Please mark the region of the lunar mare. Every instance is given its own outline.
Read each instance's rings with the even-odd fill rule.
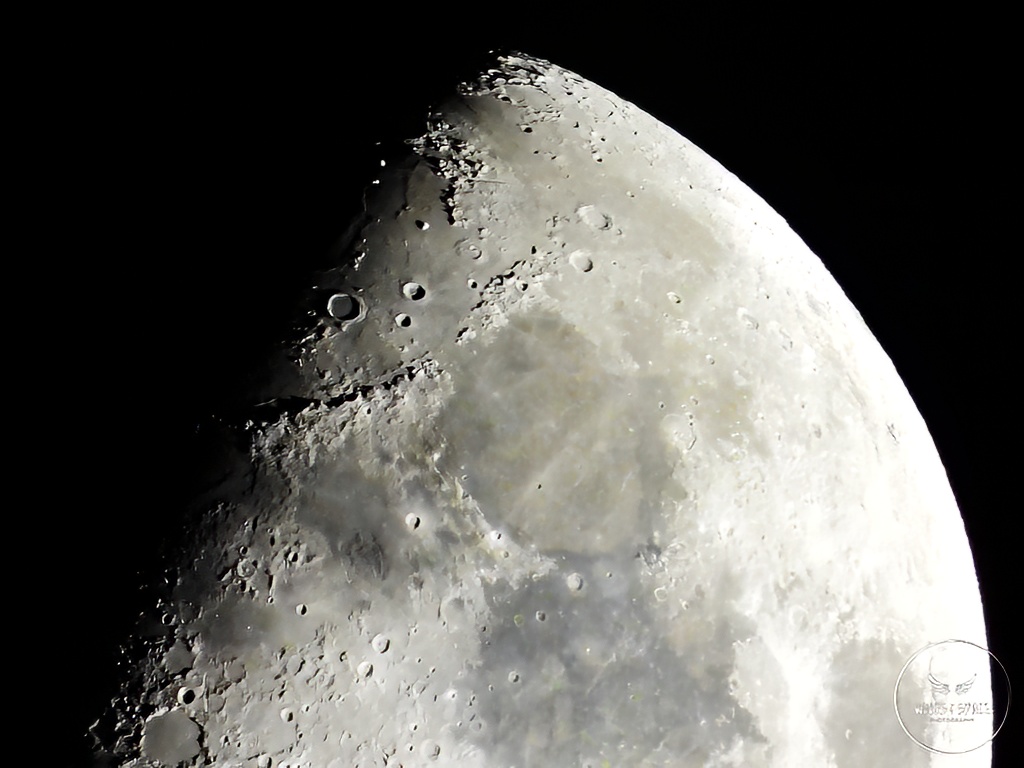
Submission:
[[[907,657],[928,643],[954,636],[984,645],[983,611],[963,524],[930,436],[896,371],[838,285],[776,212],[707,154],[630,103],[562,68],[528,57],[508,56],[439,109],[406,158],[383,173],[336,264],[313,281],[302,340],[284,347],[258,397],[283,404],[277,416],[247,423],[248,453],[205,498],[196,537],[157,610],[140,625],[140,662],[96,730],[99,755],[114,765],[349,766],[928,766],[945,764],[905,738],[892,711],[893,685]],[[988,765],[988,748],[958,759],[957,765]]]

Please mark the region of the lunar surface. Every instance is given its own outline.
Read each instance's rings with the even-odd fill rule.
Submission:
[[[237,454],[197,506],[195,535],[153,611],[140,619],[134,663],[117,698],[94,726],[98,765],[256,768],[740,766],[988,766],[988,746],[959,757],[930,754],[905,735],[892,709],[899,671],[919,648],[951,637],[985,646],[981,601],[963,524],[930,435],[891,363],[822,263],[764,201],[701,150],[630,103],[566,70],[528,57],[508,56],[438,109],[404,161],[383,168],[332,267],[312,279],[296,334],[257,385],[267,415],[233,428]]]

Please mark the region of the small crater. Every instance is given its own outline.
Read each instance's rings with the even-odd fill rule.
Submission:
[[[305,616],[308,612],[308,608],[306,604],[299,603],[301,604],[296,605],[295,610],[296,614],[300,616]]]
[[[411,317],[408,315],[403,313],[399,313],[395,318],[395,322],[399,327],[406,328],[410,327],[412,323]]]
[[[402,289],[403,294],[407,299],[415,301],[421,300],[425,297],[426,291],[421,284],[414,282],[406,282]]]
[[[416,227],[422,231],[427,231],[430,227],[429,223],[422,220],[417,219],[415,222]]]
[[[744,324],[747,329],[756,330],[759,328],[759,323],[745,308],[740,308],[737,312],[738,317]]]
[[[377,653],[384,653],[390,648],[390,642],[388,638],[382,634],[378,634],[371,640],[371,646]]]
[[[369,678],[373,672],[373,666],[370,662],[364,661],[357,666],[357,675],[361,678]]]
[[[576,212],[580,220],[592,228],[599,230],[609,230],[612,226],[612,221],[611,217],[605,214],[592,205],[583,205],[578,208]]]
[[[440,754],[440,746],[434,740],[428,740],[423,743],[421,748],[424,756],[429,759],[433,760],[438,758]]]
[[[196,698],[196,694],[194,690],[188,687],[183,687],[178,691],[177,698],[178,702],[183,705],[188,705],[194,702]]]
[[[459,253],[473,260],[479,260],[483,255],[481,250],[477,245],[463,241],[457,246]]]
[[[329,315],[338,320],[352,320],[359,316],[360,312],[360,306],[359,301],[356,297],[343,293],[336,293],[329,298],[327,304],[327,310]]]
[[[584,583],[582,575],[578,573],[572,573],[567,577],[566,582],[568,588],[572,591],[578,591],[582,590]]]
[[[569,258],[570,262],[574,268],[581,272],[590,272],[593,268],[593,262],[589,255],[586,252],[579,250],[572,252]]]

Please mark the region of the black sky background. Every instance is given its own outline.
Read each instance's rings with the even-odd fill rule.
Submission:
[[[42,619],[57,653],[72,635],[84,671],[74,696],[61,708],[63,751],[116,690],[116,648],[152,595],[139,588],[159,572],[158,548],[178,535],[192,480],[207,460],[194,433],[211,414],[244,412],[237,393],[265,346],[278,334],[308,271],[321,263],[353,214],[381,155],[419,132],[426,109],[476,70],[492,49],[519,49],[575,71],[642,107],[695,142],[763,196],[807,242],[839,281],[903,376],[937,443],[972,541],[990,630],[989,645],[1019,684],[1022,655],[1011,624],[1016,612],[1021,416],[1016,368],[1019,344],[1019,70],[1005,20],[976,15],[896,24],[890,17],[748,17],[735,10],[697,14],[685,8],[647,19],[635,8],[626,21],[589,10],[585,28],[537,9],[526,33],[470,17],[451,20],[373,11],[375,24],[265,18],[139,20],[129,31],[53,53],[61,62],[47,89],[40,135],[49,150],[40,196],[49,212],[39,241],[60,258],[40,260],[54,344],[38,363],[55,426],[79,436],[64,445],[67,472],[43,496],[60,509],[56,550],[74,586],[62,610]],[[1016,715],[996,743],[997,766],[1017,752]]]

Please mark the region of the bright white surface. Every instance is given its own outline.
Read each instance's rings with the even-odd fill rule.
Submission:
[[[385,179],[351,248],[359,254],[317,282],[359,300],[358,318],[336,319],[324,308],[273,392],[322,402],[253,431],[252,468],[219,490],[189,569],[169,599],[168,661],[158,649],[139,672],[141,702],[185,712],[202,731],[203,759],[216,765],[705,766],[922,766],[943,764],[908,741],[892,714],[892,689],[903,662],[920,646],[952,636],[985,645],[981,605],[962,522],[927,430],[887,357],[821,263],[762,200],[700,150],[632,105],[564,70],[532,59],[510,59],[441,110],[410,162]],[[126,710],[125,746],[139,739],[140,721]],[[988,765],[988,749],[955,760],[957,765]],[[197,695],[183,705],[182,685]]]

